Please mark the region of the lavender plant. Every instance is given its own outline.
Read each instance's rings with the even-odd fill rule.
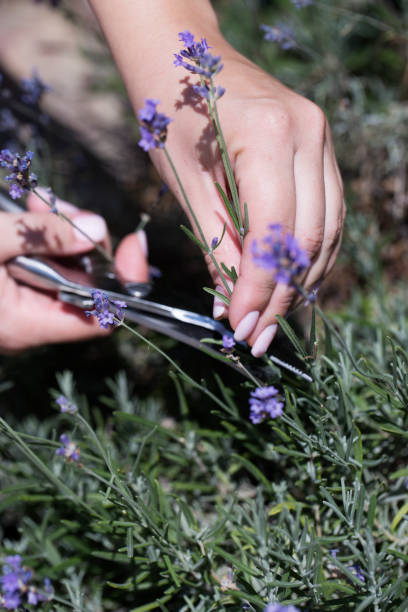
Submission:
[[[50,576],[55,592],[52,601],[32,601],[23,605],[62,610],[149,610],[208,611],[247,610],[263,612],[342,610],[346,611],[403,612],[408,608],[407,460],[406,437],[408,316],[406,287],[389,289],[378,272],[368,293],[355,288],[347,307],[328,318],[314,302],[310,328],[303,339],[284,319],[279,323],[314,381],[308,386],[275,370],[266,370],[267,387],[228,386],[217,373],[216,386],[196,381],[171,359],[171,374],[179,402],[179,413],[172,412],[167,396],[136,397],[123,374],[108,382],[106,394],[90,405],[70,373],[59,373],[45,419],[31,415],[19,420],[5,399],[0,424],[0,504],[5,517],[2,525],[0,553],[3,564],[14,571],[8,559],[20,554],[22,571],[35,571],[38,593],[44,577]],[[309,263],[292,238],[274,225],[264,242],[253,245],[254,260],[281,281],[303,293],[299,278]],[[142,116],[142,141],[164,149],[168,122],[157,110],[157,101],[149,101]],[[184,32],[185,48],[180,60],[190,65],[189,46],[199,55],[191,64],[205,72],[202,95],[218,96],[210,72],[219,62],[202,58],[208,51],[203,42],[197,43]],[[379,242],[366,244],[372,263],[354,260],[362,277],[372,273]],[[122,323],[122,314],[113,315],[100,295],[95,310],[104,323]],[[346,241],[369,242],[365,225],[354,224]],[[322,3],[293,2],[300,20]],[[24,574],[14,594],[27,600],[30,584]],[[233,357],[236,350],[228,336],[219,344],[225,355]],[[214,251],[220,241],[215,241],[204,247]],[[16,609],[17,602],[7,602],[5,609]],[[156,343],[148,337],[149,349]]]

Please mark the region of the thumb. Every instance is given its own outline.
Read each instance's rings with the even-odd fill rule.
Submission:
[[[136,233],[130,234],[121,241],[116,251],[115,258],[115,266],[118,274],[123,282],[147,282],[149,279],[149,268],[147,258],[147,242],[145,232],[141,230]]]

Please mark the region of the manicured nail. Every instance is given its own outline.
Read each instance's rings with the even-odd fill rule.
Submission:
[[[147,238],[146,234],[144,230],[139,230],[136,234],[138,238],[140,247],[141,247],[143,253],[146,258],[148,257],[148,245]]]
[[[76,217],[74,221],[76,227],[74,230],[74,235],[78,241],[87,242],[88,241],[84,234],[90,238],[95,242],[100,242],[107,236],[107,228],[105,220],[101,216],[93,214],[84,214]]]
[[[247,338],[251,333],[254,329],[257,323],[260,313],[259,311],[251,311],[242,319],[235,330],[234,337],[236,341],[241,341]]]
[[[258,337],[253,346],[251,352],[254,357],[259,357],[265,353],[273,339],[276,333],[277,329],[277,324],[272,324],[265,328]]]
[[[227,308],[225,304],[219,297],[215,296],[214,298],[213,309],[213,318],[216,319],[220,319],[226,316],[227,310]],[[214,289],[220,293],[224,294],[223,286],[217,285]]]

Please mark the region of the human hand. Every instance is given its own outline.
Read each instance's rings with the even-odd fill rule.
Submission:
[[[17,283],[8,273],[5,263],[8,259],[21,254],[39,254],[53,256],[75,255],[93,250],[93,244],[88,241],[67,222],[50,212],[48,207],[34,194],[29,194],[27,201],[28,212],[14,214],[0,212],[0,352],[12,353],[43,344],[76,341],[105,335],[109,332],[100,328],[94,317],[87,318],[81,309],[60,302],[52,294],[39,291]],[[115,263],[118,272],[124,280],[139,282],[147,282],[149,274],[145,253],[146,249],[144,240],[135,233],[124,238],[116,250]],[[57,199],[57,208],[83,229],[87,234],[107,250],[111,250],[110,240],[104,218],[87,211],[80,210],[69,203]]]
[[[215,251],[216,258],[230,268],[234,266],[238,273],[238,279],[233,289],[229,312],[216,297],[213,315],[218,318],[228,315],[237,340],[247,339],[255,356],[261,356],[266,351],[276,332],[276,314],[284,316],[298,298],[293,288],[275,284],[272,273],[255,266],[251,253],[253,240],[262,241],[270,224],[279,224],[296,238],[311,260],[311,265],[300,282],[307,291],[324,279],[333,267],[339,249],[345,213],[341,179],[336,161],[329,127],[322,111],[310,101],[290,90],[233,50],[225,43],[225,48],[213,45],[213,55],[222,55],[224,69],[215,81],[226,88],[226,94],[218,103],[220,119],[239,192],[241,207],[246,201],[249,213],[249,230],[242,247],[215,185],[216,180],[227,192],[227,185],[221,160],[215,151],[215,141],[210,129],[204,103],[191,92],[191,87],[185,88],[182,102],[176,102],[177,113],[171,113],[175,121],[169,130],[167,145],[208,243],[222,232],[223,224],[227,223],[227,231],[221,244]],[[174,178],[160,151],[152,151],[152,158],[164,179],[176,194],[181,204],[185,206]],[[215,285],[219,291],[226,293],[209,257],[207,262]],[[169,109],[171,88],[167,87],[162,96],[164,111]],[[196,82],[197,78],[180,74],[182,85],[186,86]]]

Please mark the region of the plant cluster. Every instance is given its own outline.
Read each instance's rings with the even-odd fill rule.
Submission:
[[[295,240],[275,225],[262,243],[252,245],[254,261],[274,274],[275,281],[292,285],[311,306],[311,322],[303,338],[286,319],[278,322],[293,353],[311,377],[310,384],[265,362],[259,377],[231,389],[217,372],[206,381],[196,380],[161,349],[157,349],[168,361],[180,409],[174,415],[163,397],[140,399],[132,394],[131,385],[122,372],[106,382],[110,393],[89,405],[86,389],[79,389],[71,372],[58,373],[48,416],[42,420],[32,414],[19,421],[10,413],[0,418],[0,508],[4,516],[0,554],[2,568],[0,606],[7,610],[30,609],[87,612],[102,610],[145,612],[152,610],[187,612],[235,611],[284,612],[336,610],[343,611],[404,612],[408,607],[408,492],[407,408],[408,404],[408,296],[404,287],[389,291],[382,276],[380,258],[373,245],[366,267],[360,262],[361,277],[368,278],[368,266],[376,267],[376,286],[369,282],[370,292],[355,291],[346,309],[328,318],[298,280],[309,261]],[[240,239],[244,238],[250,223],[246,207],[239,200],[217,110],[217,100],[228,93],[214,81],[222,69],[221,58],[211,54],[208,42],[186,31],[179,34],[183,46],[173,62],[199,77],[194,91],[205,100],[225,168],[230,194],[219,190]],[[198,234],[183,229],[213,261],[228,295],[208,290],[227,302],[237,273],[216,258],[224,233],[208,243],[201,231],[165,142],[171,119],[158,111],[159,100],[148,99],[139,114],[142,149],[160,148],[174,172]],[[327,15],[322,28],[339,28],[323,1],[293,0],[294,25],[264,24],[265,45],[277,42],[286,54],[291,53],[313,73],[317,60],[309,44],[313,10]],[[123,305],[95,291],[93,315],[103,327],[115,324],[141,337],[125,323]],[[364,27],[395,32],[375,15],[356,13],[345,4],[333,9],[342,27]],[[28,174],[32,156],[21,156],[2,150],[4,165],[26,164],[9,188],[35,189]],[[249,366],[228,334],[220,342],[220,360],[241,359],[243,369]],[[322,66],[316,95],[328,99],[329,66]],[[332,105],[336,133],[339,114],[348,122],[354,115]],[[294,26],[303,19],[310,29],[302,31]],[[290,58],[281,65],[288,70]]]

